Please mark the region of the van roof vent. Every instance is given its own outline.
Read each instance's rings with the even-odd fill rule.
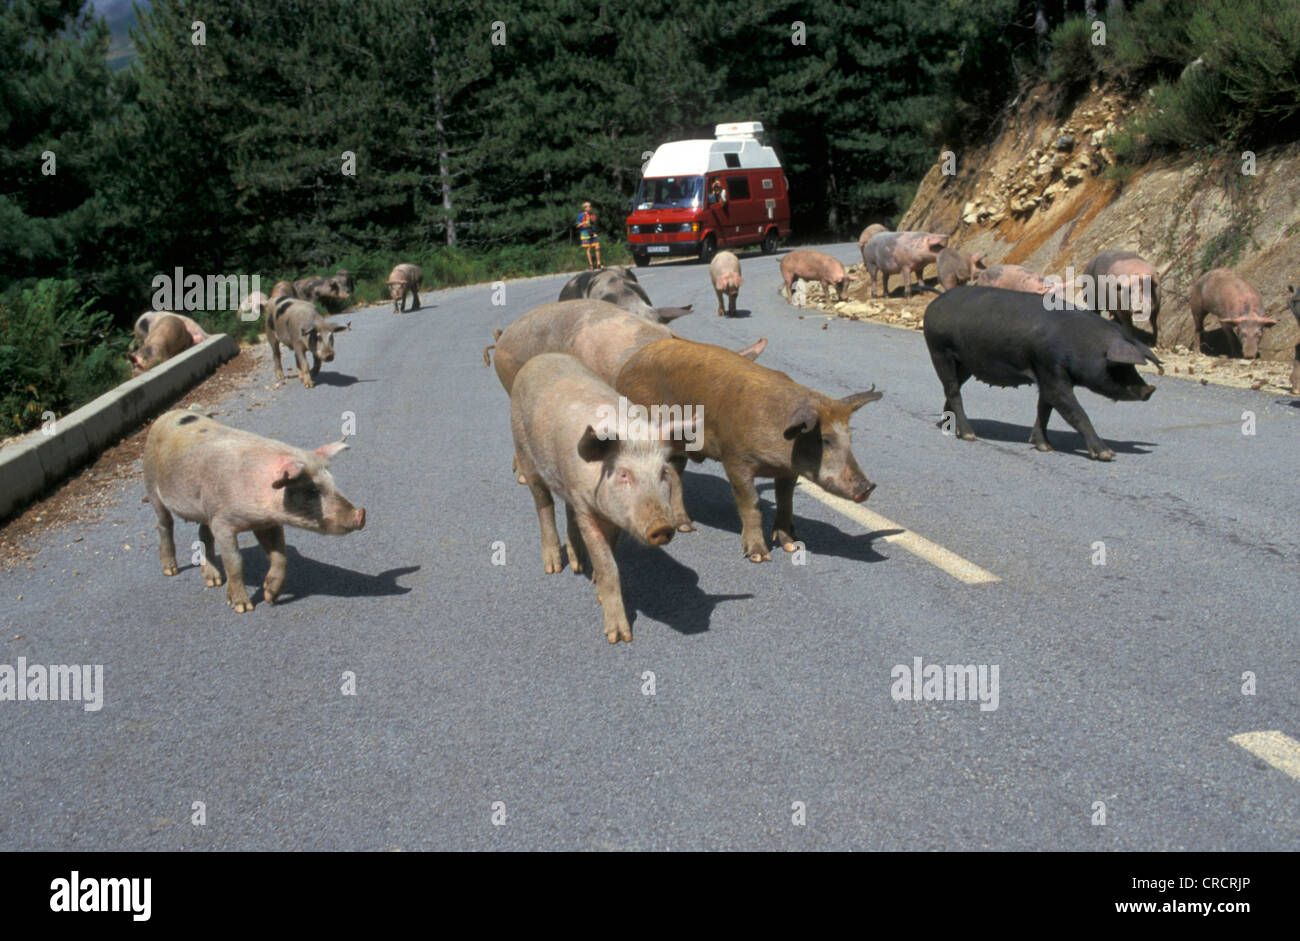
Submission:
[[[715,126],[715,140],[756,140],[764,132],[762,122],[752,121],[721,124]]]

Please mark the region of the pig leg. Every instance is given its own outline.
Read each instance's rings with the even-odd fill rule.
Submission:
[[[796,539],[792,505],[796,479],[791,478],[776,478],[774,482],[774,492],[776,507],[773,536],[773,543],[781,545],[785,552],[794,552]]]
[[[579,513],[577,525],[586,545],[592,565],[598,600],[602,608],[605,634],[610,643],[616,643],[620,640],[632,642],[632,632],[623,601],[619,574],[614,553],[619,531],[615,525],[585,513]]]
[[[890,276],[890,272],[882,268],[881,271],[882,295],[887,298],[889,293],[888,284]]]
[[[535,473],[530,472],[526,475],[528,479],[528,484],[533,495],[538,516],[541,533],[542,558],[545,572],[551,574],[560,572],[563,567],[563,562],[560,543],[556,526],[554,500],[551,492]]]
[[[1053,447],[1047,437],[1046,431],[1053,407],[1041,390],[1038,402],[1036,422],[1031,432],[1030,441],[1040,452],[1052,451]]]
[[[270,604],[274,603],[283,589],[287,571],[287,559],[283,526],[278,525],[255,531],[256,538],[270,561],[269,569],[262,586],[264,600]]]
[[[237,613],[244,613],[252,611],[254,606],[248,596],[243,580],[242,560],[238,550],[237,531],[227,524],[215,524],[212,530],[216,544],[226,570],[227,584],[227,603],[234,608]]]
[[[732,293],[729,297],[729,307],[728,316],[736,317],[736,307],[737,293]]]
[[[1072,426],[1084,437],[1090,457],[1097,460],[1110,461],[1115,457],[1115,452],[1100,439],[1086,414],[1078,402],[1068,382],[1064,380],[1049,381],[1046,385],[1040,384],[1040,396],[1048,402]]]
[[[742,523],[742,543],[743,553],[753,562],[771,561],[771,557],[762,535],[761,514],[758,495],[754,483],[753,470],[747,467],[737,467],[726,465],[725,470],[732,487],[733,495]]]
[[[201,524],[199,528],[199,535],[203,545],[204,553],[202,571],[206,587],[217,587],[223,583],[223,577],[221,572],[216,566],[214,562],[216,555],[212,530],[205,524]]]
[[[412,289],[413,298],[414,302],[412,307],[410,308],[412,311],[420,309],[421,305],[418,292],[418,286]]]
[[[572,572],[579,573],[592,570],[590,557],[578,523],[578,515],[571,505],[566,503],[565,508],[569,561]]]
[[[307,359],[307,351],[305,346],[297,343],[294,347],[295,362],[297,367],[299,376],[305,388],[313,388],[313,378],[314,373],[309,369]]]
[[[911,283],[912,277],[912,270],[910,266],[904,266],[902,272],[904,276],[905,286],[905,292],[904,296],[910,298],[912,293],[912,287]]]
[[[723,299],[723,292],[719,290],[715,289],[715,294],[717,298],[718,308],[718,316],[725,316],[725,313]]]
[[[1290,378],[1291,394],[1300,396],[1300,357],[1298,357],[1294,363]]]
[[[284,374],[282,366],[280,344],[273,331],[268,329],[267,334],[268,342],[271,348],[274,367],[274,373],[277,380],[284,381]]]
[[[175,554],[174,535],[174,519],[171,513],[163,504],[160,498],[149,497],[157,516],[157,530],[160,542],[160,562],[164,576],[172,576],[177,575],[179,570]]]
[[[684,505],[684,475],[686,464],[686,459],[684,455],[675,455],[669,459],[670,470],[669,479],[669,501],[674,519],[674,524],[679,532],[690,532],[696,530]]]
[[[970,372],[965,369],[948,354],[937,352],[932,354],[932,360],[943,385],[945,395],[944,414],[939,423],[942,428],[948,413],[952,414],[955,426],[954,431],[965,441],[977,440],[974,431],[965,415],[961,395],[961,387],[970,376]]]

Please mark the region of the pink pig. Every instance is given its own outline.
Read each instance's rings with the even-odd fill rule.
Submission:
[[[1230,349],[1235,345],[1240,357],[1254,360],[1258,355],[1258,347],[1265,327],[1276,324],[1278,320],[1264,316],[1264,307],[1261,295],[1230,268],[1216,268],[1204,273],[1192,284],[1190,300],[1195,336],[1195,351],[1201,351],[1205,315],[1212,314],[1219,320]]]

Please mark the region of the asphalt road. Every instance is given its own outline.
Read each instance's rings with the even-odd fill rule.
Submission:
[[[1229,739],[1269,729],[1300,739],[1300,645],[1297,640],[1300,538],[1295,509],[1300,410],[1294,400],[1162,377],[1150,402],[1114,404],[1082,390],[1079,397],[1117,460],[1097,464],[1057,415],[1049,431],[1060,451],[1042,455],[1027,443],[1036,394],[967,383],[966,407],[982,440],[962,443],[935,427],[943,398],[919,332],[800,315],[779,296],[778,258],[744,256],[743,319],[717,319],[705,267],[678,261],[639,272],[655,303],[697,305],[674,329],[692,338],[734,346],[769,337],[761,362],[833,396],[877,385],[886,395],[854,415],[854,453],[878,488],[865,506],[896,526],[870,529],[801,490],[794,503],[806,565],[779,551],[762,566],[741,557],[738,520],[720,464],[691,465],[686,499],[699,529],[656,551],[624,543],[617,552],[636,641],[609,646],[594,591],[581,576],[543,574],[533,501],[512,478],[507,397],[480,356],[493,330],[558,295],[563,276],[507,283],[505,306],[493,306],[491,285],[424,294],[425,310],[399,318],[383,307],[357,312],[313,391],[293,381],[271,390],[269,357],[249,388],[223,403],[218,419],[309,448],[338,438],[347,412],[356,415],[352,447],[332,464],[341,491],[368,512],[366,530],[340,539],[288,530],[290,573],[281,604],[261,603],[265,558],[247,534],[242,555],[256,611],[237,616],[189,564],[173,579],[160,574],[152,513],[133,484],[96,525],[46,532],[33,568],[0,573],[0,663],[103,664],[104,708],[91,712],[72,702],[0,702],[0,849],[999,849],[1300,850],[1300,780]],[[972,701],[895,701],[891,670],[915,661],[998,667],[997,709]],[[998,579],[969,585],[892,537],[907,529]],[[178,548],[197,540],[195,527],[177,524]],[[344,671],[355,673],[356,695],[342,695]],[[1242,434],[1244,411],[1255,412],[1255,435]],[[761,489],[770,534],[771,483]],[[847,262],[854,246],[828,248]],[[190,822],[196,800],[207,822]]]

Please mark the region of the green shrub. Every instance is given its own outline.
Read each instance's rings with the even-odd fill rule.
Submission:
[[[46,411],[59,416],[82,405],[129,377],[130,369],[124,357],[129,335],[113,328],[111,314],[93,309],[97,299],[78,300],[78,285],[75,281],[43,280],[28,288],[10,288],[0,295],[0,433],[11,435],[39,426]]]
[[[1093,45],[1093,29],[1092,22],[1083,17],[1075,17],[1065,21],[1051,33],[1047,69],[1049,80],[1071,91],[1091,82],[1098,74],[1098,50],[1104,47]]]

